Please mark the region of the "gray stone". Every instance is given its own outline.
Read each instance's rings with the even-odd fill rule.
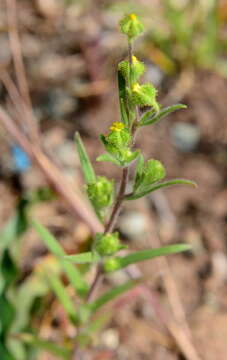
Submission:
[[[199,143],[201,135],[200,130],[197,126],[192,124],[186,123],[178,123],[174,125],[173,126],[171,130],[171,138],[174,145],[180,150],[184,152],[188,152],[196,150],[197,147]]]

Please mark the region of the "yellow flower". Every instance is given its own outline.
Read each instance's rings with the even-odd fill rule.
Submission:
[[[125,125],[123,123],[119,122],[114,122],[110,128],[111,131],[115,131],[119,132],[123,130],[125,127]]]
[[[137,18],[136,14],[130,14],[129,16],[131,20],[137,20]]]
[[[137,83],[133,85],[133,91],[136,92],[140,91],[141,87],[141,86]]]

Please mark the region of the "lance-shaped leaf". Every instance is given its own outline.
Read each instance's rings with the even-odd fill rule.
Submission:
[[[48,273],[47,276],[47,278],[49,282],[52,289],[60,302],[64,308],[66,312],[69,316],[74,322],[77,320],[77,315],[75,310],[75,306],[72,301],[72,300],[68,294],[67,290],[63,285],[60,279],[56,274],[52,273]]]
[[[100,308],[107,303],[113,300],[121,295],[127,291],[138,285],[139,281],[137,280],[131,280],[121,285],[115,287],[105,293],[92,303],[90,304],[89,305],[90,310],[93,312],[97,311]]]
[[[111,154],[106,153],[104,154],[103,154],[97,157],[96,160],[96,161],[101,162],[111,162],[116,165],[120,166],[121,165],[119,161],[115,158],[112,156],[111,155]]]
[[[0,343],[0,349],[1,359],[4,360],[16,360],[14,356],[14,355],[11,354],[6,347],[1,341]]]
[[[87,284],[83,278],[79,270],[69,262],[65,260],[64,259],[65,254],[66,255],[63,249],[53,235],[44,227],[39,223],[38,222],[33,220],[32,223],[33,226],[42,239],[49,250],[50,252],[58,258],[61,264],[63,269],[72,285],[76,290],[78,294],[82,296],[86,294],[88,289],[88,285]]]
[[[134,189],[135,190],[137,189],[140,184],[142,179],[142,175],[145,162],[144,157],[141,153],[140,153],[137,159],[136,169],[135,172]]]
[[[21,341],[27,344],[42,350],[49,352],[58,357],[67,360],[70,358],[71,354],[71,350],[69,349],[65,346],[60,346],[52,342],[50,342],[33,335],[25,333],[23,333],[15,336]]]
[[[127,128],[129,125],[129,121],[126,106],[126,82],[120,71],[118,71],[118,81],[119,97],[119,101],[121,117],[121,120],[125,125]]]
[[[161,247],[162,248],[150,249],[144,250],[132,253],[123,257],[116,257],[117,260],[119,264],[119,269],[126,267],[131,264],[134,264],[143,261],[148,260],[165,255],[167,255],[182,252],[191,249],[191,246],[187,244],[178,244],[176,245],[172,245]]]
[[[160,248],[143,250],[141,251],[135,252],[125,256],[118,256],[107,259],[104,263],[104,267],[103,267],[105,272],[110,273],[119,270],[128,266],[135,263],[143,261],[148,260],[161,256],[165,256],[171,254],[177,253],[191,249],[191,246],[187,244],[176,244],[178,245],[173,245],[165,246]]]
[[[64,259],[76,264],[80,264],[93,263],[97,262],[100,260],[100,256],[96,253],[92,252],[86,252],[84,253],[72,255],[68,255],[64,256]]]
[[[125,200],[135,200],[145,196],[157,190],[162,188],[167,187],[174,185],[189,185],[195,187],[197,187],[197,184],[194,182],[189,180],[181,179],[176,179],[172,180],[160,183],[154,185],[148,186],[138,192],[133,193],[125,196]]]
[[[93,168],[87,153],[81,138],[78,132],[75,135],[75,140],[80,160],[81,166],[83,173],[85,181],[87,184],[94,183],[96,180],[96,176]]]
[[[163,109],[159,112],[158,113],[153,111],[153,110],[147,112],[142,116],[140,121],[139,124],[140,126],[144,126],[153,124],[157,122],[176,110],[183,109],[187,108],[187,106],[182,104],[177,104],[165,108]]]

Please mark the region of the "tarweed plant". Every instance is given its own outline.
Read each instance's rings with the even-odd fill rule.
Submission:
[[[164,166],[159,160],[153,159],[146,160],[141,149],[136,147],[136,133],[145,127],[156,123],[172,112],[186,108],[186,105],[179,104],[164,108],[159,103],[157,97],[157,90],[152,83],[142,83],[141,78],[145,71],[145,64],[134,56],[133,51],[134,40],[143,33],[144,27],[137,14],[128,14],[120,22],[120,30],[126,37],[128,44],[128,57],[118,64],[118,75],[119,97],[120,121],[113,122],[108,131],[100,136],[105,152],[96,159],[100,162],[110,162],[116,165],[122,174],[119,185],[112,179],[96,174],[87,153],[79,133],[75,134],[75,139],[85,183],[85,190],[93,208],[103,227],[103,231],[96,234],[93,239],[90,251],[71,255],[67,255],[54,237],[39,222],[33,221],[33,225],[51,252],[58,260],[72,287],[81,300],[80,305],[75,306],[74,298],[64,285],[59,275],[48,273],[47,280],[61,303],[72,322],[78,329],[77,337],[67,342],[67,347],[71,343],[71,355],[75,350],[75,346],[88,345],[92,327],[95,323],[93,314],[108,302],[135,286],[139,282],[131,280],[111,289],[100,296],[99,292],[101,280],[110,273],[125,268],[131,264],[161,256],[188,250],[189,246],[185,244],[170,245],[161,248],[147,249],[136,252],[120,252],[126,248],[115,228],[118,217],[124,202],[136,200],[159,189],[179,184],[183,184],[195,186],[195,183],[189,180],[181,179],[164,180],[166,173]],[[92,284],[88,284],[79,264],[87,264],[86,270],[93,266],[97,269]],[[132,179],[132,192],[127,192],[129,178]]]

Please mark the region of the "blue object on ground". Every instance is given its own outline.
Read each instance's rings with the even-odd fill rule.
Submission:
[[[31,162],[29,157],[25,151],[19,146],[14,144],[11,148],[11,151],[15,167],[15,170],[22,173],[28,170],[31,165]]]

